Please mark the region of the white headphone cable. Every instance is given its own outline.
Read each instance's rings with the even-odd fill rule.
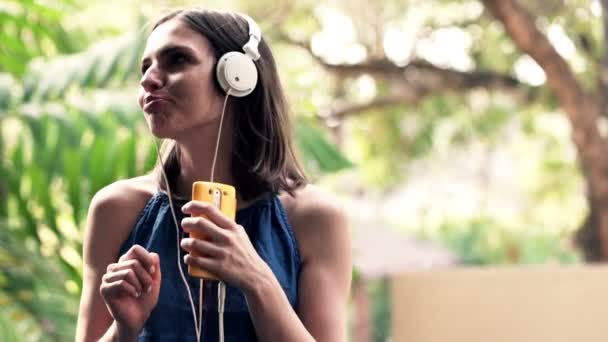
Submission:
[[[225,284],[223,280],[219,280],[218,287],[218,319],[219,325],[218,329],[219,333],[219,342],[224,342],[224,331],[223,318],[225,302]],[[227,102],[230,95],[231,90],[230,88],[226,90],[226,95],[223,107],[218,130],[218,136],[217,134],[214,156],[211,169],[211,174],[210,181],[213,182],[214,178],[214,171],[218,152],[224,117]]]
[[[156,139],[153,137],[154,144],[156,148],[160,163],[161,163],[161,173],[163,177],[167,190],[171,213],[175,226],[176,230],[177,250],[177,262],[179,271],[184,284],[187,290],[188,297],[190,302],[194,321],[196,337],[198,342],[200,341],[201,332],[199,327],[202,325],[197,324],[197,318],[191,291],[181,266],[180,257],[180,240],[179,225],[177,221],[172,199],[172,195],[169,184],[164,168],[164,164]],[[202,297],[199,293],[199,308],[201,307],[200,298]],[[202,316],[200,316],[199,322],[202,322]]]
[[[203,287],[203,279],[199,279],[199,315],[197,320],[197,318],[191,291],[181,267],[180,256],[180,242],[179,225],[177,221],[172,199],[172,195],[167,177],[165,172],[164,165],[156,139],[153,136],[153,140],[161,166],[161,171],[167,190],[172,217],[176,228],[177,250],[177,262],[180,274],[184,284],[186,286],[194,320],[197,342],[199,342],[202,328],[202,309]],[[225,302],[225,284],[221,279],[218,284],[218,310],[219,332],[219,341],[224,342],[224,332],[223,317]],[[212,164],[210,181],[213,182],[214,176],[214,172],[219,146],[225,111],[228,98],[230,94],[230,89],[228,89],[221,114],[213,161]]]

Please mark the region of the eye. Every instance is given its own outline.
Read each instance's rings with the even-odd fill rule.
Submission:
[[[145,74],[145,73],[149,66],[148,64],[142,64],[141,69],[141,73],[142,75]]]
[[[170,58],[170,62],[173,64],[180,64],[186,62],[187,62],[188,58],[185,54],[177,52],[175,53],[173,53]]]

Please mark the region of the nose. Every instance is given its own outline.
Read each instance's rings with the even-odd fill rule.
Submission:
[[[140,84],[146,92],[152,92],[156,90],[160,89],[166,84],[165,76],[160,69],[155,66],[150,66],[146,71],[140,80]]]

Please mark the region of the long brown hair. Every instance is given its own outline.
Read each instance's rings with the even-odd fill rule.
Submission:
[[[236,182],[235,186],[240,197],[245,200],[254,198],[268,191],[276,193],[283,189],[293,195],[294,190],[307,183],[305,174],[297,158],[292,141],[292,129],[288,105],[281,85],[273,54],[263,38],[258,45],[261,58],[255,62],[258,73],[258,81],[253,93],[243,98],[231,98],[231,107],[234,112],[234,146],[231,161],[232,173]],[[174,18],[181,20],[193,30],[203,35],[210,43],[216,62],[225,53],[232,51],[240,51],[249,38],[249,30],[247,21],[236,13],[203,9],[188,9],[175,11],[159,19],[154,26],[153,30],[163,23]],[[165,169],[170,185],[174,188],[180,170],[179,161],[179,147],[173,142],[165,161]],[[161,185],[160,172],[156,172]],[[216,80],[216,87],[223,93]]]

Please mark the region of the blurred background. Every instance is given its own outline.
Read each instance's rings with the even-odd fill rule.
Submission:
[[[0,341],[73,341],[82,280],[82,238],[88,203],[97,190],[114,181],[150,171],[157,157],[136,101],[140,57],[151,22],[170,9],[191,5],[244,11],[257,20],[274,53],[293,109],[298,150],[313,182],[339,195],[349,213],[352,225],[354,264],[348,326],[351,341],[434,341],[433,337],[400,337],[399,325],[407,326],[412,290],[434,298],[447,289],[452,280],[487,270],[506,276],[497,286],[520,284],[517,272],[579,272],[585,263],[608,259],[608,63],[604,22],[608,21],[600,0],[380,0],[376,1],[348,0],[168,1],[0,0]],[[437,284],[438,292],[428,293],[419,289],[430,289]],[[564,279],[586,279],[584,273]]]

